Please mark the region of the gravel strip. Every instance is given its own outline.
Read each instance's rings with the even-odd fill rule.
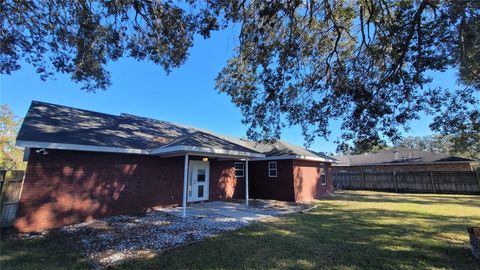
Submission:
[[[114,264],[127,259],[132,259],[140,257],[149,257],[160,251],[189,242],[196,241],[219,234],[226,231],[234,230],[247,225],[248,222],[241,220],[212,214],[204,217],[193,217],[181,218],[165,214],[159,211],[154,211],[142,216],[116,216],[99,219],[84,223],[62,227],[62,231],[68,234],[77,235],[81,235],[81,243],[86,255],[91,259],[103,266]]]
[[[148,258],[156,256],[160,252],[179,246],[199,241],[208,237],[214,236],[224,232],[238,229],[247,225],[252,222],[238,218],[228,217],[212,213],[204,216],[197,216],[182,218],[166,214],[158,209],[140,216],[128,215],[112,216],[78,224],[65,226],[55,230],[80,244],[81,252],[90,260],[101,267],[117,264],[127,260]],[[276,216],[304,211],[310,205],[281,202],[270,200],[252,200],[248,211],[268,216]],[[46,231],[41,234],[23,234],[17,236],[24,239],[42,237],[49,233]]]

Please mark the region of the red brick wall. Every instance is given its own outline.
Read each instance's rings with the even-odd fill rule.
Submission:
[[[214,161],[210,163],[210,179],[209,194],[210,200],[221,199],[219,200],[228,199],[240,199],[244,198],[245,190],[244,181],[244,177],[235,177],[234,161]]]
[[[422,164],[400,165],[383,165],[361,166],[334,166],[333,169],[334,173],[342,171],[353,172],[371,171],[374,172],[402,172],[425,171],[472,171],[472,166],[468,163],[444,163],[442,164]]]
[[[295,201],[293,173],[293,160],[277,160],[277,177],[268,177],[268,161],[249,161],[249,194],[251,198],[283,200],[288,201]]]
[[[331,164],[327,163],[322,163],[314,161],[298,160],[293,160],[293,169],[295,193],[295,201],[300,202],[307,202],[319,197],[333,194],[333,182]],[[321,184],[320,175],[320,168],[325,164],[325,168],[326,184],[324,185]]]
[[[38,154],[32,149],[28,164],[18,213],[15,226],[19,231],[33,231],[86,221],[94,218],[111,215],[141,213],[154,207],[175,205],[182,204],[184,157],[164,158],[141,155],[100,153],[72,151],[48,150],[48,155]],[[218,162],[213,159],[210,163],[211,168],[210,181],[210,199],[227,198],[242,196],[243,184],[234,178],[233,162]]]

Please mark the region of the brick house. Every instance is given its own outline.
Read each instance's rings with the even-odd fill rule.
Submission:
[[[188,204],[202,201],[242,199],[248,204],[248,198],[274,199],[301,202],[333,193],[331,158],[282,141],[270,144],[257,143],[242,139],[216,134],[210,131],[128,114],[112,115],[41,102],[33,101],[28,111],[18,135],[16,145],[25,148],[25,158],[28,162],[20,203],[14,226],[20,231],[27,232],[81,222],[104,216],[141,213],[156,207],[164,207],[182,205],[184,215],[188,214]]]
[[[333,172],[410,172],[433,171],[472,171],[475,165],[473,161],[468,159],[451,156],[444,154],[417,150],[404,147],[396,147],[373,154],[335,156],[336,161],[333,165]]]

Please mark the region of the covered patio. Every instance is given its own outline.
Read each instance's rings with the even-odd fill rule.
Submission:
[[[264,213],[260,212],[253,208],[248,207],[248,203],[242,203],[219,201],[210,201],[212,202],[198,203],[189,205],[186,209],[186,217],[205,217],[213,215],[217,215],[239,219],[245,221],[252,221],[272,216],[273,213]],[[183,207],[173,207],[175,208],[170,208],[158,209],[161,211],[168,214],[179,217],[183,217],[184,211]]]
[[[248,207],[249,199],[249,179],[248,175],[249,153],[233,153],[226,154],[222,152],[221,156],[217,153],[199,152],[194,153],[192,155],[203,156],[201,160],[191,160],[192,154],[188,152],[184,154],[184,168],[183,195],[181,211],[181,217],[187,217],[187,205],[190,203],[195,203],[190,206],[188,211],[196,211],[190,215],[196,215],[202,211],[201,205],[204,205],[204,211],[211,207],[206,207],[205,204],[199,204],[195,202],[198,202],[210,201],[209,193],[210,177],[210,169],[209,158],[217,158],[229,160],[234,160],[243,162],[244,166],[244,186],[245,190],[244,199],[245,204],[243,207]],[[223,209],[223,212],[230,208],[230,212],[234,209],[239,210],[238,204],[225,205],[228,203],[221,204],[221,202],[211,202],[207,205],[213,207],[219,211]],[[202,192],[205,196],[199,196],[199,188],[201,188]],[[206,185],[203,186],[199,184],[202,178]],[[192,199],[192,194],[196,194],[196,199]]]
[[[222,148],[191,146],[180,145],[182,146],[163,147],[152,152],[153,155],[168,157],[175,157],[183,156],[184,161],[183,176],[182,206],[170,209],[171,214],[184,218],[188,216],[197,216],[207,212],[217,212],[224,216],[233,217],[243,217],[248,220],[260,217],[248,211],[249,199],[249,160],[266,157],[265,155],[246,148],[237,146],[237,149],[223,146]],[[244,197],[243,195],[244,206],[237,203],[217,202],[217,198],[210,196],[211,168],[210,162],[234,162],[233,169],[239,163],[241,163],[243,173],[241,177],[244,183]],[[192,213],[187,213],[187,211],[192,211]]]

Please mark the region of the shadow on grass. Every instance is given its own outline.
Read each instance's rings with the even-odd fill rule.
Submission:
[[[335,197],[320,200],[318,209],[305,214],[296,214],[280,218],[276,221],[267,223],[259,223],[209,239],[196,244],[175,249],[150,259],[131,261],[112,268],[119,269],[314,269],[326,268],[331,269],[428,269],[433,268],[456,269],[479,269],[480,262],[471,255],[465,226],[480,223],[480,214],[471,214],[471,208],[477,206],[480,197],[470,196],[461,197],[451,196],[422,195],[418,198],[413,195],[378,193],[338,193]],[[74,243],[78,242],[50,233],[44,239],[18,240],[2,240],[0,263],[2,269],[88,269],[89,267],[77,251]],[[415,206],[404,207],[408,202],[424,207],[418,212]],[[468,215],[459,215],[462,211],[470,211]],[[437,200],[441,200],[441,206],[434,206]],[[110,229],[106,227],[98,230]]]
[[[9,269],[27,270],[48,269],[87,269],[91,268],[79,252],[77,247],[71,239],[66,238],[62,235],[55,232],[51,232],[46,235],[28,239],[9,239],[9,236],[3,235],[0,244],[0,269],[4,270]]]
[[[426,205],[453,204],[463,206],[471,206],[480,207],[480,196],[476,195],[459,195],[437,194],[423,194],[401,193],[372,192],[358,191],[348,191],[344,190],[340,191],[336,191],[335,197],[329,198],[335,200],[343,198],[349,201],[368,202],[391,203],[410,203]]]
[[[338,205],[336,199],[344,200],[352,197],[351,201],[362,202],[372,202],[372,198],[366,196],[361,198],[346,195],[330,199],[322,200],[319,207],[314,211],[306,214],[298,214],[282,218],[277,222],[255,224],[246,228],[190,246],[177,249],[152,259],[129,262],[118,267],[124,269],[247,269],[255,268],[260,269],[270,268],[275,269],[316,269],[320,268],[337,269],[416,269],[436,268],[457,269],[478,269],[480,264],[471,256],[465,227],[473,223],[480,224],[480,215],[461,218],[452,215],[447,211],[439,215],[392,209],[374,209],[366,207],[353,209]],[[400,205],[406,201],[398,197],[385,199],[385,196],[378,199],[378,203],[387,202],[395,202]]]

